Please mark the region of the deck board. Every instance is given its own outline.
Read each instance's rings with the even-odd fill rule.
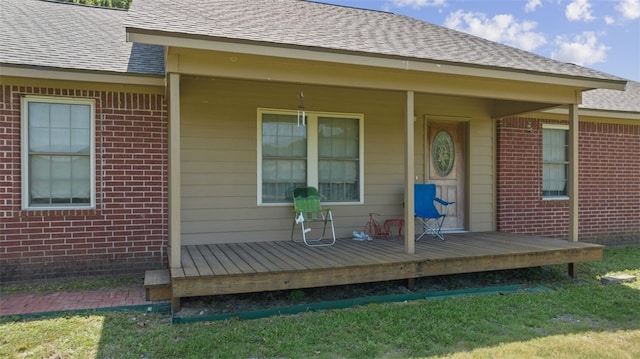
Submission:
[[[264,265],[270,271],[280,271],[295,270],[295,267],[291,266],[290,264],[279,261],[273,256],[268,253],[263,254],[264,249],[260,247],[257,243],[247,243],[246,246],[251,256]]]
[[[274,245],[277,246],[278,250],[285,254],[292,259],[294,258],[308,269],[322,269],[330,266],[330,264],[324,261],[317,250],[323,248],[307,248],[303,243],[296,243],[292,245],[288,242],[274,242]],[[300,250],[304,248],[304,252]]]
[[[340,251],[332,251],[330,255],[332,257],[337,261],[341,262],[341,266],[358,265],[365,265],[371,262],[371,260],[367,258],[362,258],[361,256],[355,255],[351,252],[346,250],[342,250]]]
[[[295,243],[290,241],[200,245],[182,247],[182,267],[171,269],[173,297],[179,297],[252,292],[326,286],[451,274],[530,267],[545,265],[602,260],[603,247],[598,245],[540,237],[494,232],[478,233],[447,233],[444,240],[427,236],[416,242],[414,255],[405,253],[404,240],[400,238],[375,239],[371,241],[338,240],[334,246],[324,247],[309,247],[302,243]]]
[[[224,275],[228,274],[228,273],[222,264],[217,259],[214,255],[212,255],[208,247],[204,245],[195,246],[200,252],[202,256],[206,258],[208,266],[211,268],[214,275]]]
[[[188,250],[182,250],[181,257],[182,267],[184,271],[184,275],[187,277],[192,277],[201,275],[198,273],[196,266],[192,259]]]
[[[235,274],[241,274],[243,273],[241,269],[229,258],[225,254],[223,249],[220,246],[208,245],[207,246],[212,255],[216,257],[218,261],[222,264],[225,269],[230,275]]]
[[[235,265],[242,274],[256,273],[258,271],[253,264],[243,259],[243,257],[237,254],[229,244],[222,244],[217,247],[220,248],[222,253]]]
[[[200,251],[196,246],[189,246],[184,248],[189,254],[200,276],[209,276],[215,274]]]
[[[341,250],[337,251],[332,251],[332,255],[336,257],[341,259],[343,265],[367,265],[375,262],[386,261],[386,258],[383,258],[368,248],[365,250],[366,243],[363,242],[359,244],[360,251],[354,247],[353,242],[348,242],[343,244]]]
[[[339,261],[333,256],[330,254],[334,251],[326,250],[329,248],[321,247],[308,247],[299,245],[293,246],[288,245],[288,242],[283,245],[291,252],[287,252],[298,257],[302,259],[306,262],[312,262],[308,265],[312,265],[317,268],[321,268],[339,266],[344,264]]]
[[[430,245],[425,245],[435,249],[444,250],[451,255],[465,257],[483,255],[494,255],[504,253],[505,247],[509,249],[509,252],[513,252],[515,247],[509,246],[504,246],[500,248],[495,246],[493,242],[485,240],[481,242],[478,240],[452,241],[439,241]]]
[[[403,242],[399,241],[396,243],[389,243],[388,240],[373,240],[377,242],[369,241],[358,244],[359,243],[350,243],[353,245],[347,247],[349,248],[349,252],[356,256],[361,256],[370,258],[375,261],[379,262],[381,261],[387,263],[407,260],[407,255],[404,251]]]
[[[262,242],[255,244],[263,250],[264,250],[263,254],[272,256],[274,259],[283,265],[285,265],[293,270],[297,270],[301,271],[309,268],[302,262],[290,257],[283,253],[276,247],[278,242]]]
[[[237,244],[227,244],[228,249],[233,252],[246,263],[247,263],[252,267],[255,272],[268,272],[271,270],[277,270],[275,266],[274,266],[269,263],[265,266],[260,259],[256,258],[254,251],[247,246],[240,246]]]

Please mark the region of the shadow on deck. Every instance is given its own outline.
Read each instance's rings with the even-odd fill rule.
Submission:
[[[334,246],[310,248],[301,243],[294,243],[290,241],[200,245],[182,246],[182,267],[165,271],[166,280],[170,280],[170,295],[173,299],[175,311],[179,306],[179,298],[184,297],[255,292],[316,287],[415,278],[429,276],[487,271],[602,260],[603,246],[588,243],[496,232],[446,234],[446,241],[426,237],[415,243],[415,254],[404,254],[404,242],[400,239],[378,239],[370,241],[339,240]]]

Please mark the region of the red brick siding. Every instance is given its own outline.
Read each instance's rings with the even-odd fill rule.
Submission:
[[[579,122],[579,238],[609,243],[640,239],[640,125]],[[531,234],[561,238],[568,236],[568,201],[542,200],[542,124],[555,122],[541,119],[515,117],[498,120],[498,143],[498,195],[497,222],[499,231]],[[531,122],[531,133],[526,129]]]
[[[0,280],[18,280],[85,275],[141,274],[145,269],[159,268],[166,264],[167,232],[167,114],[164,95],[138,93],[95,91],[55,88],[24,87],[0,85],[0,233]],[[89,210],[21,210],[21,117],[20,98],[24,95],[45,95],[87,98],[96,100],[96,208]]]

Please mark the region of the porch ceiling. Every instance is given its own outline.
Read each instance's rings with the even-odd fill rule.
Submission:
[[[528,102],[519,101],[515,101],[493,100],[493,107],[491,110],[491,118],[497,118],[509,116],[514,116],[526,113],[545,110],[558,107],[558,104],[550,103]]]
[[[206,50],[172,47],[168,51],[167,60],[167,72],[185,75],[244,80],[300,84],[394,91],[413,91],[417,94],[421,93],[489,99],[506,102],[515,101],[524,103],[553,104],[557,105],[578,103],[580,91],[594,85],[589,83],[569,83],[556,80],[550,83],[541,83],[515,76],[479,76],[477,71],[450,73],[439,72],[445,65],[433,65],[434,71],[419,67],[409,66],[406,62],[396,59],[385,60],[396,65],[383,66],[372,61],[348,64],[329,61],[317,56],[312,59],[298,59],[287,57],[271,56],[267,54],[246,54],[229,51]]]

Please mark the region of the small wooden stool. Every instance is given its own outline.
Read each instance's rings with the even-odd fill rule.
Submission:
[[[398,228],[398,236],[401,237],[402,235],[402,230],[404,223],[404,219],[386,219],[383,225],[385,232],[389,233],[390,236],[391,234],[391,227],[393,226],[397,226]]]

